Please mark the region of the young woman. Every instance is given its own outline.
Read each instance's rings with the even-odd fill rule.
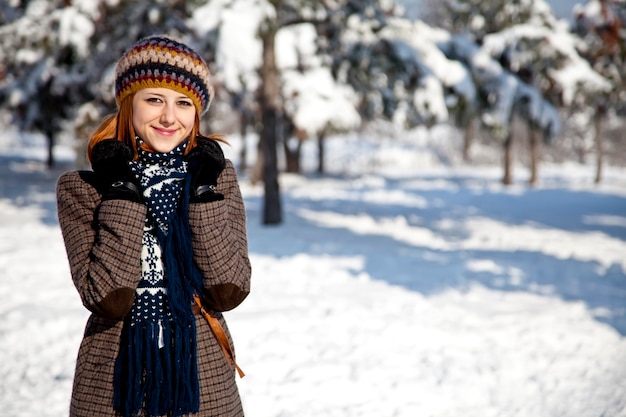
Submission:
[[[225,354],[232,342],[221,312],[236,308],[249,293],[251,269],[248,256],[244,207],[233,164],[225,159],[217,137],[204,137],[199,132],[199,121],[214,97],[208,67],[202,58],[188,46],[166,36],[152,36],[141,40],[125,53],[117,64],[115,90],[118,112],[105,120],[89,141],[88,154],[93,170],[63,173],[57,184],[58,215],[74,283],[85,307],[91,312],[78,354],[70,410],[70,416],[242,416],[243,411],[235,380],[234,358]],[[224,331],[222,345],[199,311],[211,313]],[[193,302],[201,298],[202,309]]]

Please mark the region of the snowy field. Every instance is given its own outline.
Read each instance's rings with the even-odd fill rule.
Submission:
[[[516,166],[516,183],[507,189],[500,185],[500,168],[446,167],[431,161],[430,153],[404,142],[364,142],[349,138],[330,142],[328,165],[332,175],[281,176],[285,224],[275,227],[261,227],[262,189],[241,178],[248,214],[250,253],[253,266],[253,293],[238,309],[226,315],[235,340],[239,363],[248,376],[238,381],[248,417],[626,417],[626,169],[607,169],[604,184],[593,186],[593,166],[541,166],[539,187],[528,189],[525,169]],[[0,416],[15,417],[60,417],[67,414],[75,358],[87,315],[72,284],[56,216],[54,186],[59,173],[71,167],[72,151],[58,147],[59,167],[50,172],[42,167],[43,154],[39,143],[28,149],[2,137],[0,151]],[[237,140],[227,152],[236,159]]]

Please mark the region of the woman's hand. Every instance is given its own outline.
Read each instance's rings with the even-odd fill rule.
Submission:
[[[129,163],[132,158],[132,151],[128,145],[115,139],[106,139],[97,143],[93,148],[91,158],[92,167],[94,172],[100,183],[103,201],[117,199],[127,200],[137,202],[142,202],[141,192],[136,179],[130,168]]]
[[[226,162],[223,152],[218,142],[212,139],[197,137],[197,146],[189,152],[187,156],[188,162],[188,170],[191,175],[191,183],[190,202],[194,203],[199,202],[209,202],[223,200],[224,196],[216,191],[217,181],[225,166]]]

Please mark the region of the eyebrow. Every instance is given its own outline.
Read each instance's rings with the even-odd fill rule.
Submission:
[[[151,92],[147,91],[146,94],[147,94],[163,98],[167,97],[163,94],[161,94],[157,92]],[[174,98],[178,100],[183,99],[187,99],[191,101],[193,100],[189,97],[183,94],[182,94]]]

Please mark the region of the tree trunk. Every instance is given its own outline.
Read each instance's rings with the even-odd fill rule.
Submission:
[[[464,130],[463,154],[463,162],[470,162],[471,157],[470,156],[470,150],[473,139],[474,133],[474,122],[472,119],[467,125]]]
[[[302,141],[297,138],[293,138],[285,137],[283,141],[283,145],[285,154],[285,159],[286,165],[285,170],[289,173],[300,173],[301,171],[300,163],[301,155]],[[296,142],[294,146],[290,145],[291,142]]]
[[[258,183],[263,181],[264,159],[263,155],[263,151],[264,147],[262,138],[260,136],[257,143],[257,157],[254,165],[251,172],[250,177],[252,185],[256,185]]]
[[[318,134],[318,139],[317,143],[318,149],[318,173],[322,174],[325,170],[325,139],[326,133],[327,132],[323,131]]]
[[[530,151],[530,168],[531,172],[530,174],[529,183],[531,186],[535,186],[537,182],[538,178],[539,151],[539,134],[535,128],[529,127]]]
[[[247,135],[247,130],[249,122],[248,118],[248,114],[246,109],[242,108],[240,111],[240,133],[242,140],[242,147],[240,151],[240,168],[239,166],[241,172],[245,172],[247,169],[247,143],[246,139]]]
[[[300,173],[301,171],[300,163],[302,142],[300,138],[296,134],[296,130],[292,120],[286,115],[283,120],[282,141],[283,149],[285,157],[285,171],[289,173]]]
[[[55,139],[55,133],[51,131],[47,131],[46,130],[45,135],[47,139],[47,146],[48,150],[47,161],[47,167],[49,168],[53,168],[55,164],[55,161],[53,151]]]
[[[261,34],[263,49],[263,60],[261,68],[262,92],[260,101],[262,122],[261,139],[263,159],[264,202],[262,224],[267,225],[281,224],[282,220],[282,214],[280,194],[278,179],[277,154],[277,136],[280,128],[279,117],[279,90],[275,57],[275,38],[276,32],[275,28],[269,28]]]
[[[603,105],[599,105],[596,112],[595,121],[595,135],[596,157],[596,164],[597,162],[596,170],[595,183],[597,184],[601,182],[602,178],[603,168],[604,150],[601,130],[602,126],[603,115],[605,110]]]
[[[504,143],[504,175],[502,181],[504,185],[510,185],[512,182],[512,156],[513,134],[512,129],[509,129],[506,139]]]

